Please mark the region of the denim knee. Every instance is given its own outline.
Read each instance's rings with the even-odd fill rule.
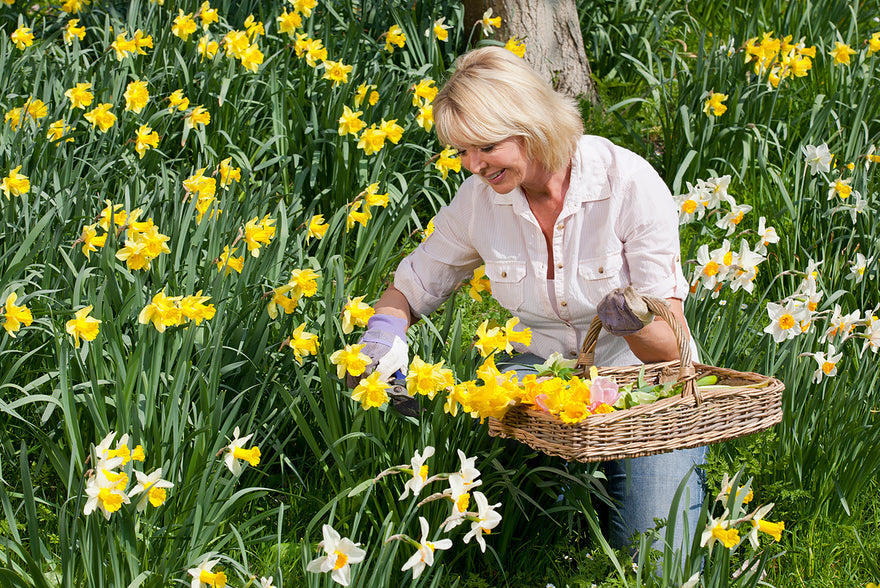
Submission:
[[[610,511],[610,539],[613,547],[622,547],[629,544],[634,534],[643,532],[656,526],[655,519],[666,519],[668,524],[674,524],[674,548],[680,548],[684,537],[683,526],[687,522],[689,538],[693,538],[705,495],[705,480],[702,470],[696,469],[690,473],[674,522],[667,519],[677,489],[690,468],[704,464],[708,450],[706,446],[650,456],[606,462],[605,471],[608,481],[608,492],[617,505]],[[629,466],[629,479],[626,475]]]

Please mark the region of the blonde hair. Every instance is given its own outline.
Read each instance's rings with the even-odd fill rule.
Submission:
[[[568,164],[575,151],[578,140],[583,133],[583,123],[574,100],[559,94],[522,59],[505,48],[490,46],[470,51],[456,59],[454,72],[434,99],[433,114],[437,135],[441,143],[457,147],[490,145],[512,137],[522,138],[526,153],[552,171],[559,170]]]

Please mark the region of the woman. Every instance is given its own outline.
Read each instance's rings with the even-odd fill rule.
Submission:
[[[422,315],[430,314],[482,263],[496,299],[532,331],[532,342],[517,363],[539,363],[554,351],[575,358],[591,321],[598,311],[608,331],[599,336],[595,353],[596,365],[618,366],[677,359],[679,354],[672,330],[662,320],[643,322],[628,309],[619,289],[631,285],[640,293],[666,299],[675,317],[687,328],[681,305],[689,289],[680,266],[677,216],[670,191],[644,159],[599,137],[582,136],[583,124],[574,101],[559,95],[520,58],[500,47],[486,47],[469,52],[457,60],[454,73],[432,103],[439,141],[459,149],[463,166],[471,173],[450,204],[434,217],[435,232],[399,265],[393,283],[374,306],[376,311],[362,340],[377,369],[387,375],[406,365],[406,329]],[[704,449],[694,450],[607,464],[610,494],[621,501],[619,516],[612,519],[612,542],[623,546],[635,532],[654,526],[654,517],[666,519],[673,494],[690,467],[703,461]],[[689,524],[691,537],[703,496],[699,482],[692,475]]]

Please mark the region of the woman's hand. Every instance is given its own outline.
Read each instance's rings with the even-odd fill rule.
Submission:
[[[383,380],[388,380],[397,370],[405,373],[409,362],[406,332],[408,324],[405,319],[385,314],[375,314],[368,320],[368,329],[361,338],[359,342],[365,346],[360,351],[371,358],[371,362],[366,368],[363,374],[357,377],[347,374],[346,381],[348,387],[353,388],[357,385],[361,378],[368,376],[374,371],[378,371],[381,375]]]
[[[662,319],[653,315],[642,302],[631,295],[627,296],[624,290],[618,289],[605,296],[598,306],[597,312],[606,329],[613,334],[624,337],[633,354],[645,363],[649,363],[676,360],[680,357],[678,343],[670,326]],[[676,298],[667,298],[670,310],[684,330],[690,333],[683,312],[682,301]]]

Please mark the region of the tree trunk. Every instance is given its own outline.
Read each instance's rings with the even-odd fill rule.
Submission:
[[[541,75],[552,84],[557,91],[568,96],[587,99],[594,104],[598,104],[598,98],[591,75],[591,70],[585,54],[583,39],[574,0],[465,0],[465,26],[470,27],[482,18],[484,12],[491,7],[493,11],[492,16],[501,16],[501,29],[493,31],[493,37],[504,43],[513,36],[524,40],[526,45],[525,60]],[[473,31],[474,38],[485,38],[479,25]]]

